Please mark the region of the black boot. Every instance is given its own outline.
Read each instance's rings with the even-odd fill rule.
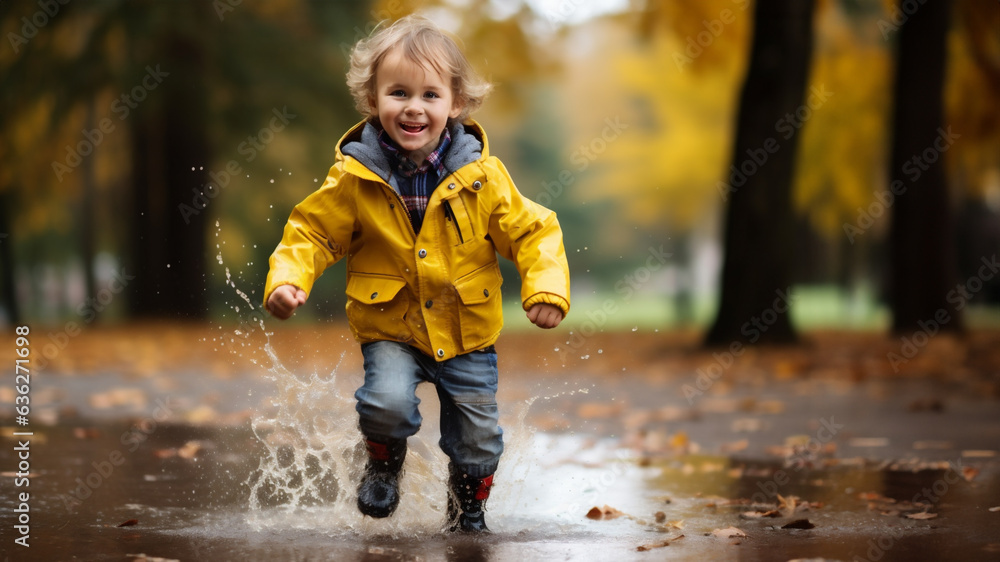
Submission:
[[[358,507],[362,514],[377,518],[387,517],[393,513],[399,502],[398,480],[406,453],[406,440],[383,444],[366,439],[366,444],[369,456],[361,482],[358,489]]]
[[[450,481],[451,493],[449,497],[448,514],[449,520],[452,524],[451,531],[460,531],[470,533],[486,533],[490,532],[485,523],[485,502],[489,497],[493,481],[493,474],[483,478],[472,477],[457,470],[450,465]]]

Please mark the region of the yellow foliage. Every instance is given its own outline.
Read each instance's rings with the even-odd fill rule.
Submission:
[[[574,133],[570,146],[591,148],[593,171],[583,170],[577,192],[585,199],[619,203],[628,220],[643,226],[659,225],[675,230],[688,230],[716,209],[721,201],[716,185],[728,163],[735,97],[745,62],[741,51],[731,44],[745,38],[750,14],[741,13],[720,33],[720,43],[710,43],[694,60],[709,56],[716,60],[694,72],[677,57],[685,55],[688,35],[658,33],[641,42],[625,31],[599,30],[605,41],[591,56],[577,62],[576,73],[586,77],[585,85],[574,84],[564,93]],[[608,120],[627,125],[616,138],[609,140]],[[732,2],[716,2],[724,6]]]
[[[793,203],[796,210],[806,216],[818,231],[834,238],[843,234],[843,224],[855,222],[859,207],[868,207],[877,189],[885,189],[887,128],[893,68],[889,52],[878,38],[867,38],[856,36],[836,5],[830,5],[827,12],[818,13],[813,65],[804,103],[808,115],[799,138],[799,150],[793,186]],[[811,96],[813,92],[829,92],[828,96]]]
[[[985,196],[990,176],[1000,170],[1000,76],[1000,13],[1000,5],[963,0],[957,4],[955,21],[948,39],[947,77],[945,89],[945,124],[950,126],[963,137],[948,152],[946,161],[956,186],[970,196],[980,198]]]

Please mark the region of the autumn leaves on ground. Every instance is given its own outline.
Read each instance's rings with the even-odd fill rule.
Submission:
[[[697,524],[698,531],[735,544],[750,535],[834,525],[837,511],[877,514],[893,525],[937,525],[942,508],[933,491],[913,497],[905,474],[927,475],[928,485],[951,479],[992,499],[986,508],[965,505],[951,517],[957,522],[964,515],[1000,517],[995,489],[1000,419],[994,414],[1000,395],[1000,333],[988,332],[901,339],[874,333],[808,333],[796,347],[747,349],[736,356],[727,349],[701,349],[698,334],[638,330],[577,338],[560,331],[507,332],[498,343],[502,412],[528,404],[527,426],[544,433],[584,436],[579,455],[541,462],[590,467],[584,453],[600,441],[629,452],[627,464],[653,472],[652,489],[662,486],[661,508],[630,514],[622,506],[598,504],[579,513],[580,520],[631,519],[637,526],[661,533],[657,539],[634,545],[641,550],[668,546],[686,532],[690,538],[694,509],[713,515]],[[360,379],[360,354],[345,325],[283,325],[266,337],[258,328],[152,324],[90,329],[69,340],[57,353],[44,336],[36,336],[34,354],[45,366],[33,375],[32,414],[38,424],[74,427],[77,439],[90,439],[87,428],[96,422],[139,422],[163,402],[170,415],[166,423],[209,428],[244,426],[274,405],[264,379],[274,374],[266,343],[288,373],[330,373]],[[157,458],[190,459],[206,453],[197,439],[173,450],[154,450]],[[0,388],[0,402],[13,403],[10,388]],[[994,539],[976,550],[1000,548]],[[890,488],[902,477],[902,492]]]

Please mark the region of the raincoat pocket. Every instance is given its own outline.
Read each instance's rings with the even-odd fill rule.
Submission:
[[[405,280],[401,277],[384,274],[349,272],[346,293],[348,297],[346,309],[348,319],[356,337],[361,340],[380,340],[407,341],[413,338],[405,320],[408,304],[407,296],[400,291],[406,284]]]
[[[475,232],[464,202],[459,196],[441,201],[444,212],[450,239],[453,246],[458,246],[475,239]]]
[[[459,311],[459,315],[463,346],[465,350],[472,350],[495,336],[502,327],[502,303],[501,292],[502,278],[498,263],[492,262],[458,279],[454,284],[462,304]]]

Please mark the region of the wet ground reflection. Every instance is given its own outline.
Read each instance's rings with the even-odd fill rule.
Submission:
[[[997,559],[1000,543],[996,513],[988,509],[1000,504],[1000,481],[996,465],[978,462],[974,480],[969,472],[867,463],[829,468],[794,468],[706,454],[640,462],[612,441],[540,433],[526,438],[511,460],[489,508],[494,535],[480,539],[443,533],[443,477],[415,462],[410,486],[394,522],[365,520],[339,500],[308,507],[249,507],[250,481],[266,449],[248,427],[210,429],[176,425],[161,425],[138,444],[129,439],[131,424],[105,423],[85,429],[58,426],[36,432],[31,485],[31,558],[9,550],[11,524],[4,523],[4,551],[11,560],[108,560],[150,557],[179,560],[472,560],[495,561],[549,559],[622,560],[676,559],[781,560],[805,557],[851,560]],[[584,516],[591,507],[606,504],[626,514],[618,519],[593,521]],[[1,480],[4,517],[14,511],[12,478]],[[747,517],[746,513],[788,508],[787,501],[807,506],[776,517]],[[747,538],[723,539],[711,535],[713,530],[731,526],[744,530]],[[637,552],[636,547],[681,535],[685,536],[654,552]],[[808,519],[813,529],[782,529],[795,519]],[[936,513],[934,519],[910,519],[905,513]],[[4,464],[9,464],[11,446],[3,448]],[[133,518],[138,525],[117,527]]]

